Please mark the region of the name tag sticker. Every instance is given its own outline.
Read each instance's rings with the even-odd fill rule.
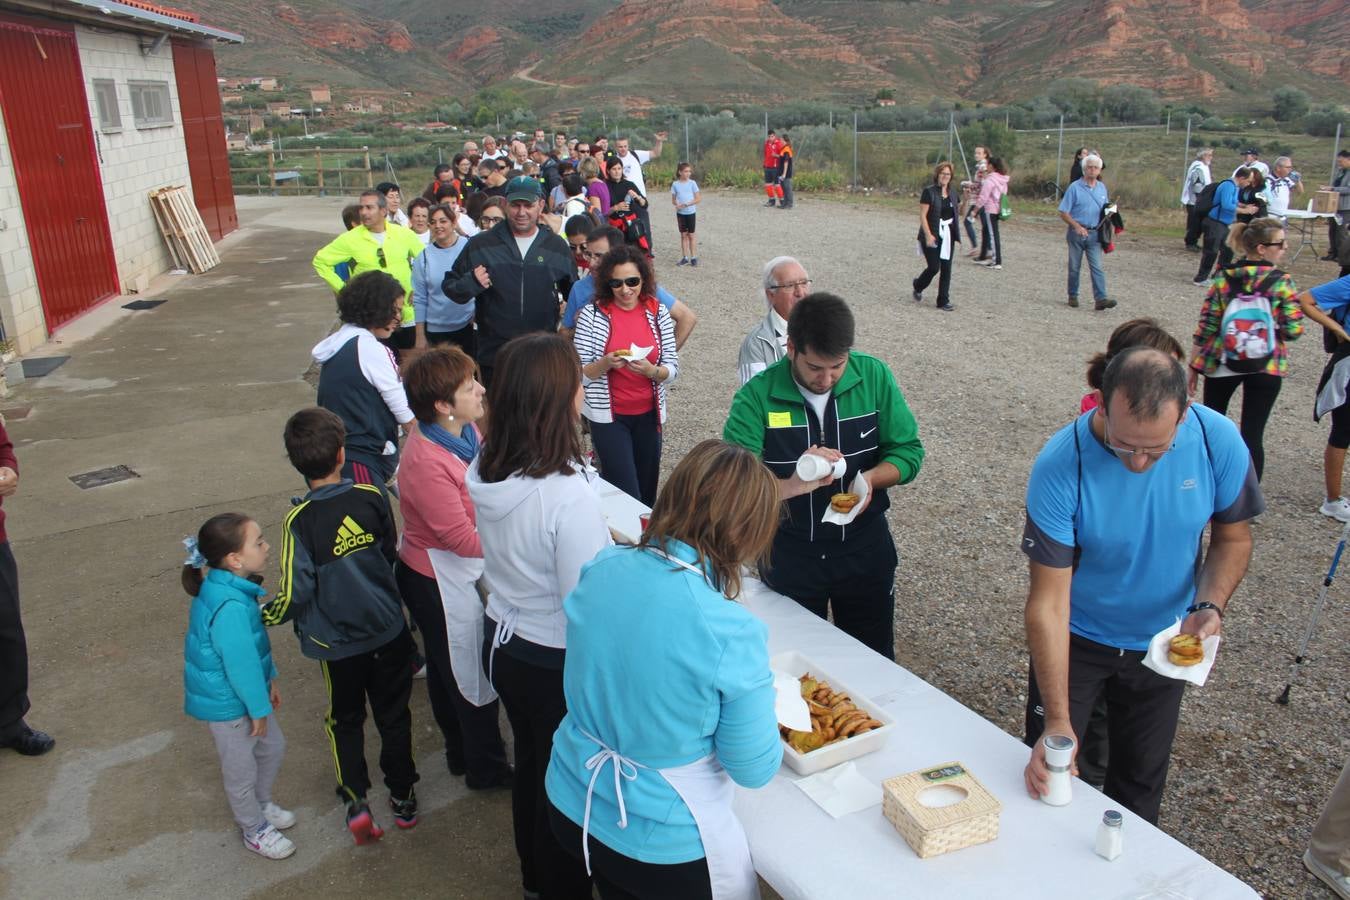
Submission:
[[[773,428],[792,427],[791,413],[786,411],[768,412],[768,427]]]

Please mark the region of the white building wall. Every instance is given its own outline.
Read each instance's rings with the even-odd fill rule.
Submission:
[[[44,342],[47,334],[18,191],[15,172],[5,130],[0,127],[0,319],[6,339],[21,353]]]
[[[174,69],[172,48],[168,41],[152,55],[142,55],[136,36],[123,33],[103,33],[76,26],[76,34],[90,116],[99,152],[101,177],[121,288],[126,293],[143,289],[149,279],[169,269],[172,264],[147,196],[156,188],[180,184],[192,192]],[[167,125],[138,129],[135,124],[128,81],[166,81],[170,92],[172,121]],[[122,128],[116,133],[101,132],[93,84],[95,79],[109,79],[115,82]]]

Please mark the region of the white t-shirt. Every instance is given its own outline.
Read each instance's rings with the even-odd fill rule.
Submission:
[[[432,236],[430,230],[417,235],[421,241],[424,247],[428,246],[430,244]]]
[[[368,232],[379,246],[383,246],[387,232],[382,230],[377,232],[372,231]]]
[[[826,406],[831,396],[831,392],[819,394],[810,391],[804,386],[797,382],[798,390],[806,401],[812,408],[816,414],[818,421],[824,426]]]
[[[396,224],[406,227],[409,225],[409,220],[404,210],[401,209],[388,215],[388,220]]]
[[[480,159],[489,160],[495,160],[507,156],[506,150],[505,152],[500,146],[497,151],[490,153],[482,152]]]
[[[649,151],[630,149],[627,155],[618,157],[622,164],[624,177],[635,185],[645,197],[647,193],[642,169],[642,165],[650,161],[652,155]]]
[[[537,230],[528,236],[513,235],[522,259],[525,258],[538,233]]]

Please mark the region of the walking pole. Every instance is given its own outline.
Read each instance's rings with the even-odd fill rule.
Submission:
[[[1056,198],[1063,193],[1061,186],[1062,159],[1064,124],[1064,117],[1061,113],[1059,124],[1059,134],[1057,156],[1057,164],[1055,184],[1056,184]]]
[[[1288,682],[1276,702],[1281,705],[1288,705],[1292,685],[1299,671],[1301,664],[1305,661],[1308,647],[1315,631],[1329,589],[1350,536],[1350,522],[1347,522],[1342,531],[1329,568],[1317,596],[1311,618],[1291,669]]]
[[[1185,146],[1183,157],[1183,183],[1190,166],[1191,125],[1191,117],[1187,116],[1187,128]]]

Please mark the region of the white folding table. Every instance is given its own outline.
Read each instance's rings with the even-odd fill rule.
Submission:
[[[878,784],[890,777],[958,760],[1003,803],[997,840],[928,859],[919,859],[877,806],[835,820],[792,783],[799,777],[784,765],[769,785],[759,790],[737,789],[736,811],[747,832],[757,872],[786,900],[859,900],[876,896],[914,898],[1034,898],[1054,896],[1088,896],[1102,900],[1257,898],[1256,891],[1155,827],[1124,810],[1124,854],[1110,863],[1094,854],[1095,833],[1104,810],[1121,808],[1082,781],[1075,780],[1073,802],[1066,807],[1051,807],[1027,796],[1022,775],[1030,751],[1018,740],[907,670],[869,649],[790,600],[751,580],[741,601],[769,626],[771,655],[795,649],[894,716],[899,725],[882,749],[854,761],[862,775]]]
[[[1337,213],[1320,213],[1307,210],[1289,209],[1282,214],[1286,221],[1286,231],[1293,230],[1300,234],[1300,242],[1290,259],[1291,264],[1296,261],[1304,247],[1312,247],[1314,254],[1316,249],[1313,239],[1313,233],[1317,220],[1334,218]]]

